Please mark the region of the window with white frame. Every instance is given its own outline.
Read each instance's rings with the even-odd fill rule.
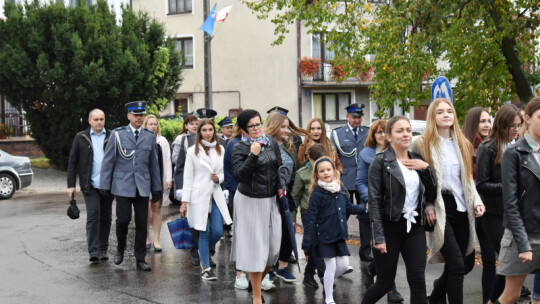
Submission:
[[[184,68],[189,69],[193,69],[194,67],[194,57],[193,42],[193,38],[191,37],[184,37],[182,38],[177,38],[176,41],[176,50],[181,51],[183,55],[184,59]]]
[[[193,0],[168,0],[169,14],[176,14],[191,13],[192,11],[193,4]]]
[[[323,121],[327,122],[346,121],[346,112],[345,107],[351,104],[351,93],[345,92],[341,93],[313,93],[313,117],[321,118]]]

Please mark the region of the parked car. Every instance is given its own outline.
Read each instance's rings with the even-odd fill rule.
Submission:
[[[33,171],[31,170],[30,161],[28,157],[10,155],[9,153],[0,150],[0,200],[11,198],[16,191],[29,186],[32,182],[33,175]]]

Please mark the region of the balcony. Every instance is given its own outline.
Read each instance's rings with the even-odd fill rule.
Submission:
[[[341,81],[336,80],[334,76],[334,69],[332,64],[323,62],[319,64],[319,69],[316,75],[313,76],[312,79],[302,77],[302,85],[307,88],[311,87],[332,86],[350,87],[351,86],[368,86],[373,84],[372,78],[373,80],[374,73],[372,72],[364,77],[350,77],[346,78]]]

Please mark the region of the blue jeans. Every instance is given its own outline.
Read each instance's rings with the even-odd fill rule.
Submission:
[[[533,289],[532,298],[536,300],[540,300],[540,275],[536,274],[535,274],[534,278],[534,282]]]
[[[213,248],[220,239],[222,235],[223,231],[223,223],[222,216],[214,200],[212,200],[212,206],[211,213],[209,213],[206,229],[207,230],[199,232],[199,239],[198,244],[200,257],[202,266],[204,269],[210,267],[210,248]]]

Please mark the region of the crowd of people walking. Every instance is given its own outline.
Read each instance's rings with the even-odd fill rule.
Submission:
[[[318,118],[310,120],[305,129],[295,126],[282,107],[271,108],[265,120],[256,110],[243,110],[234,123],[228,116],[216,123],[213,119],[217,114],[213,109],[200,109],[184,118],[182,132],[176,136],[171,145],[161,133],[158,117],[145,114],[146,102],[131,102],[126,105],[129,124],[112,130],[105,129],[105,114],[99,109],[92,110],[88,116],[89,128],[76,134],[71,150],[68,168],[68,196],[75,197],[77,173],[87,210],[86,234],[91,264],[107,259],[112,218],[112,201],[116,199],[116,235],[118,244],[113,259],[116,265],[123,263],[129,224],[134,210],[135,231],[134,254],[138,271],[152,271],[145,259],[148,250],[161,251],[162,207],[177,199],[180,203],[180,216],[187,217],[195,243],[189,254],[191,264],[200,267],[201,280],[208,281],[218,280],[212,256],[221,237],[232,236],[230,259],[236,266],[235,288],[252,291],[253,303],[264,303],[263,290],[275,289],[274,279],[289,283],[298,280],[289,270],[289,262],[296,262],[295,250],[303,249],[306,260],[303,283],[308,288],[322,288],[326,304],[335,303],[334,279],[353,271],[349,263],[348,216],[356,213],[360,229],[359,259],[367,262],[367,273],[376,280],[367,290],[361,303],[376,303],[386,295],[389,302],[464,304],[463,288],[464,276],[474,268],[476,239],[480,244],[482,260],[482,303],[515,303],[521,294],[531,293],[523,284],[528,273],[540,273],[540,122],[540,97],[535,97],[523,109],[511,104],[503,105],[494,115],[493,124],[487,110],[479,107],[469,109],[462,129],[453,104],[446,99],[437,98],[428,106],[425,133],[414,139],[409,118],[399,116],[374,121],[370,127],[362,126],[363,104],[351,104],[345,108],[347,123],[327,133],[324,122]],[[400,254],[404,262],[411,298],[403,299],[396,287],[395,280]],[[445,263],[428,296],[425,277],[426,263]],[[293,231],[301,220],[304,230],[303,240],[297,248]],[[540,303],[540,278],[535,276],[532,297],[535,304]]]

